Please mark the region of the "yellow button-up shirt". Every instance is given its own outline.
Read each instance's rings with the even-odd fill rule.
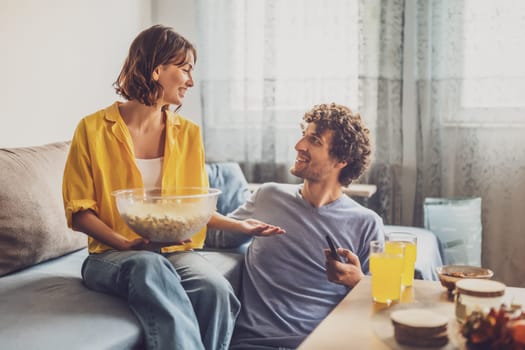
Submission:
[[[143,187],[142,174],[136,165],[132,140],[127,127],[119,112],[119,101],[114,104],[82,119],[78,125],[73,137],[64,171],[63,184],[63,198],[68,225],[72,228],[72,214],[83,210],[92,209],[100,219],[115,231],[129,239],[139,238],[120,217],[112,191],[122,189]],[[208,179],[205,167],[204,149],[199,126],[167,110],[166,119],[166,138],[162,171],[162,188],[168,188],[184,186],[201,187],[208,187]],[[205,239],[206,227],[192,237],[192,242],[181,246],[165,247],[163,251],[185,250],[202,247]],[[90,237],[88,247],[90,253],[99,253],[112,248]]]

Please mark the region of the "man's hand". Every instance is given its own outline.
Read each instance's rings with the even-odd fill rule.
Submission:
[[[354,287],[363,277],[363,273],[361,269],[361,265],[358,257],[348,249],[337,248],[338,255],[342,256],[346,262],[340,262],[331,257],[329,248],[324,250],[326,261],[326,273],[329,281],[338,284],[344,285],[350,288]]]
[[[252,219],[247,219],[240,222],[242,231],[248,234],[260,236],[268,236],[278,234],[284,234],[285,230],[277,226],[267,224],[258,220]]]

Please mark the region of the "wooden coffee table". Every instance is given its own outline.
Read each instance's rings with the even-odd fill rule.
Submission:
[[[454,303],[448,299],[446,291],[439,282],[431,281],[415,280],[413,287],[404,289],[401,302],[388,306],[381,304],[374,303],[371,298],[371,280],[369,276],[365,276],[361,282],[347,295],[327,317],[305,340],[300,346],[298,350],[339,349],[414,349],[397,344],[393,336],[393,329],[389,316],[391,311],[409,308],[424,308],[449,317],[449,343],[440,349],[464,349],[464,339],[458,334],[459,328],[454,315]],[[510,300],[525,305],[525,288],[507,288],[504,300]]]

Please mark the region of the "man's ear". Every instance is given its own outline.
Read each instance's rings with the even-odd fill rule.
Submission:
[[[338,169],[342,169],[348,164],[347,161],[338,161],[336,165],[336,166]]]

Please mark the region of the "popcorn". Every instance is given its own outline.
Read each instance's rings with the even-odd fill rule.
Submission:
[[[165,204],[159,205],[152,203],[145,203],[141,205],[135,205],[131,207],[126,211],[121,213],[123,220],[138,234],[148,239],[153,242],[181,242],[189,238],[206,225],[211,216],[208,210],[199,210],[199,208],[177,208],[177,210]]]

